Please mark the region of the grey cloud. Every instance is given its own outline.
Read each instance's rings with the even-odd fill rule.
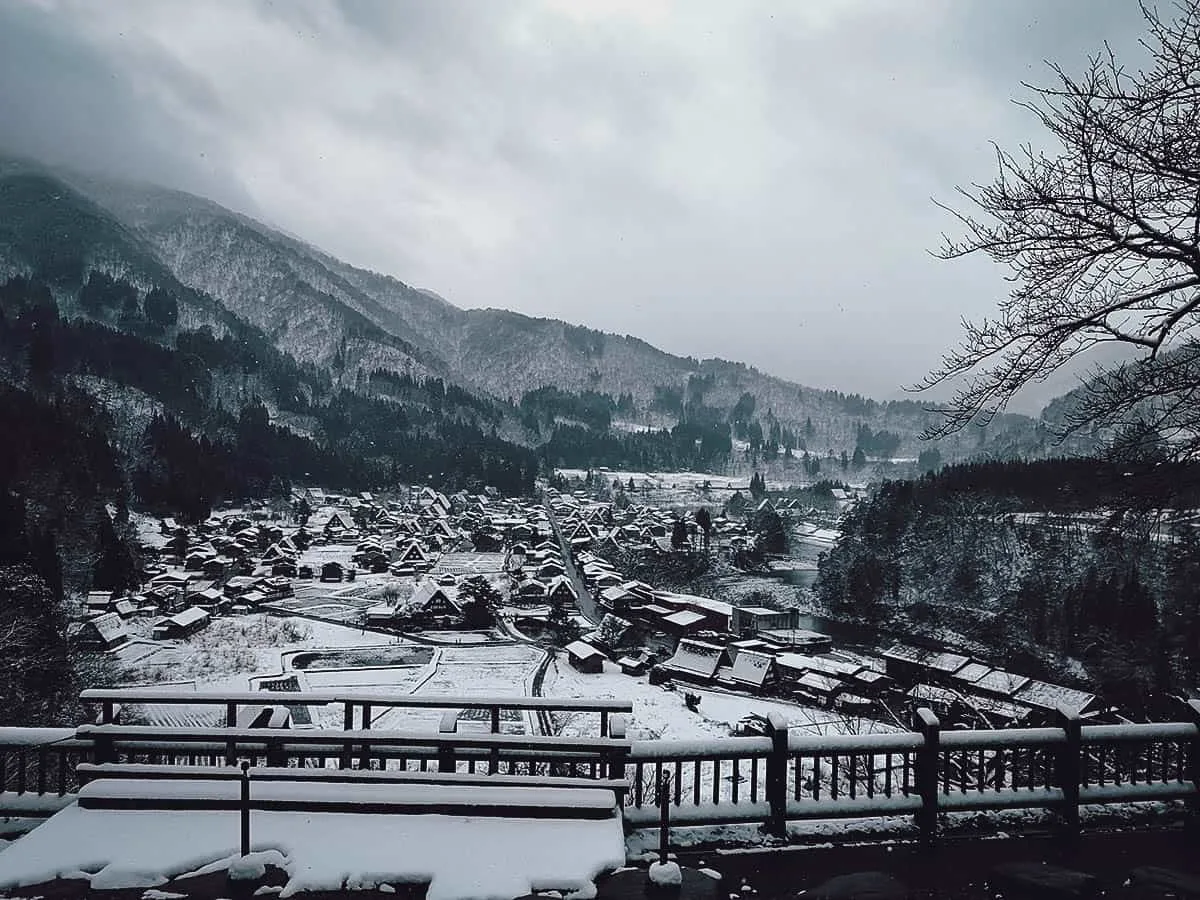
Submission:
[[[1000,273],[981,261],[941,264],[926,253],[950,222],[928,199],[950,197],[955,184],[991,176],[990,138],[1008,145],[1036,136],[1034,123],[1011,103],[1022,78],[1038,80],[1045,57],[1076,65],[1107,39],[1121,52],[1135,45],[1140,20],[1135,3],[1081,0],[899,4],[878,0],[718,2],[711,0],[619,6],[593,0],[510,2],[323,0],[206,6],[114,1],[101,14],[68,1],[56,14],[11,3],[0,5],[0,131],[14,149],[192,190],[265,218],[345,258],[436,290],[462,306],[501,306],[638,335],[678,353],[728,356],[807,383],[885,396],[918,378],[957,337],[959,316],[985,314],[1005,287]]]

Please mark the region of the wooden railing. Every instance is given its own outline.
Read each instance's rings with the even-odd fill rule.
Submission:
[[[223,767],[242,759],[266,767],[425,772],[627,781],[624,815],[631,828],[659,823],[664,813],[674,825],[756,822],[781,835],[790,820],[911,816],[925,842],[936,838],[940,813],[1029,807],[1054,812],[1066,834],[1079,831],[1081,807],[1130,802],[1184,800],[1192,814],[1200,813],[1200,701],[1189,702],[1186,721],[1148,724],[1084,725],[1077,716],[1063,713],[1054,727],[944,732],[932,712],[919,709],[913,731],[833,736],[791,733],[779,717],[772,717],[767,735],[713,738],[694,741],[625,741],[625,703],[534,698],[427,698],[293,693],[187,694],[172,702],[159,692],[102,692],[84,694],[103,708],[97,724],[77,729],[1,729],[0,746],[3,776],[0,811],[14,798],[69,796],[78,785],[73,766],[79,762]],[[348,724],[370,720],[371,707],[415,701],[449,708],[438,730],[421,732],[372,729],[165,728],[116,724],[116,703],[200,702],[226,706],[234,723],[241,705],[343,703]],[[459,732],[456,708],[543,709],[601,712],[602,736],[582,738]]]
[[[41,808],[48,812],[58,808],[53,802],[39,804],[35,798],[67,797],[77,791],[79,784],[75,769],[77,764],[92,760],[92,745],[90,741],[77,739],[74,728],[0,728],[0,811],[37,813]]]
[[[371,730],[296,730],[253,728],[170,728],[103,724],[80,726],[78,737],[91,742],[95,763],[203,765],[232,765],[244,759],[254,766],[392,770],[454,772],[599,779],[620,777],[631,745],[620,736],[584,739],[498,734],[458,734],[452,731],[414,732]],[[612,730],[622,732],[621,722]]]
[[[315,707],[333,704],[342,707],[343,729],[371,729],[379,709],[439,709],[454,713],[469,710],[486,711],[489,715],[490,729],[494,734],[501,731],[502,713],[506,711],[534,711],[548,713],[596,713],[599,717],[599,735],[608,736],[612,715],[631,713],[632,703],[620,700],[531,697],[485,697],[442,695],[410,695],[320,692],[252,691],[226,693],[174,692],[152,689],[94,689],[82,691],[81,700],[100,707],[100,723],[108,724],[116,721],[121,706],[149,704],[224,707],[226,726],[236,726],[240,709],[266,705]]]
[[[928,710],[919,710],[913,731],[845,736],[790,735],[783,721],[773,717],[768,736],[718,738],[701,741],[634,741],[630,757],[628,822],[634,826],[660,823],[665,809],[669,821],[678,825],[761,822],[773,833],[784,834],[788,820],[912,815],[924,841],[935,840],[940,813],[1027,807],[1055,812],[1067,834],[1079,831],[1081,806],[1185,799],[1194,812],[1200,812],[1200,703],[1193,701],[1187,705],[1190,722],[1086,726],[1076,715],[1061,714],[1055,727],[1021,729],[941,732],[939,720]]]

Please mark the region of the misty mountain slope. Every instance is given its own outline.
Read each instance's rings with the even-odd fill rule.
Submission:
[[[177,279],[142,239],[108,212],[63,182],[48,175],[0,160],[0,275],[32,275],[59,289],[77,287],[93,268],[147,289],[154,285],[177,286]],[[181,298],[207,316],[217,312],[217,308],[200,297]]]
[[[440,370],[441,366],[406,340],[403,320],[324,266],[318,254],[302,243],[201,198],[160,189],[83,178],[79,183],[144,238],[181,282],[210,295],[240,317],[264,330],[280,348],[300,360],[332,368],[337,375],[378,368],[426,374]]]
[[[329,373],[336,385],[359,387],[378,369],[421,377],[434,375],[479,394],[518,402],[525,393],[549,386],[571,392],[592,391],[623,402],[617,418],[659,427],[681,421],[715,424],[741,419],[760,424],[764,435],[783,428],[801,438],[800,447],[819,454],[853,452],[863,427],[898,437],[891,454],[914,457],[925,447],[916,439],[935,417],[913,401],[881,403],[854,395],[805,387],[737,363],[671,355],[639,339],[497,309],[459,309],[435,293],[348,264],[296,238],[205,199],[177,191],[69,173],[36,171],[41,193],[25,187],[25,210],[17,218],[31,224],[34,208],[52,218],[55,191],[88,194],[72,205],[85,209],[92,245],[74,254],[83,270],[95,260],[116,271],[137,274],[147,285],[168,277],[214,308],[204,313],[215,320],[230,313],[262,329],[278,349]],[[1005,415],[983,434],[973,430],[939,442],[944,457],[1051,452],[1032,418]],[[205,316],[181,309],[180,327],[202,327]],[[519,431],[502,424],[507,437],[523,440]],[[34,266],[26,260],[8,271],[29,271]],[[32,231],[48,232],[39,219]]]

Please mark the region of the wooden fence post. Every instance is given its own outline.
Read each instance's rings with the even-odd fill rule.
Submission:
[[[242,775],[240,789],[240,844],[241,856],[246,857],[250,852],[251,841],[250,836],[250,780],[249,771],[250,765],[248,761],[242,760],[241,765]]]
[[[1197,730],[1196,734],[1189,743],[1187,754],[1187,777],[1195,786],[1197,793],[1187,800],[1187,813],[1186,828],[1193,833],[1200,832],[1200,700],[1191,699],[1186,702],[1188,720],[1194,724]]]
[[[773,712],[768,715],[772,745],[770,754],[767,758],[765,788],[770,812],[766,827],[767,833],[780,837],[786,836],[787,802],[788,728],[786,720],[779,713]]]
[[[627,749],[621,748],[607,752],[607,760],[601,760],[601,771],[608,779],[619,780],[625,779],[628,753]],[[609,724],[609,739],[614,740],[624,740],[626,736],[626,721],[624,715],[613,715]]]
[[[443,741],[438,747],[437,756],[439,773],[450,773],[456,770],[455,746],[447,741]],[[443,714],[439,726],[439,735],[452,735],[457,733],[459,714],[457,710],[450,710]]]
[[[283,745],[282,739],[270,739],[266,742],[265,753],[265,764],[269,767],[274,767],[287,768],[287,760]]]
[[[916,823],[920,832],[921,843],[928,850],[936,844],[938,813],[938,767],[940,752],[940,723],[936,715],[928,708],[923,707],[916,710],[915,726],[923,738],[923,745],[918,749],[915,769],[916,785],[922,804],[916,816]]]
[[[1063,836],[1069,840],[1077,838],[1080,828],[1080,788],[1083,762],[1082,757],[1081,722],[1078,711],[1059,706],[1056,715],[1057,725],[1065,730],[1066,742],[1059,747],[1056,757],[1056,779],[1063,794],[1063,803],[1061,811],[1061,821]]]

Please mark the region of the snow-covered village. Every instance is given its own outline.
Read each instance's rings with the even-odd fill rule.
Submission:
[[[901,4],[864,0],[404,0],[0,0],[0,900],[384,900],[1004,900],[1200,898],[1200,228],[1200,1],[1026,0]]]

